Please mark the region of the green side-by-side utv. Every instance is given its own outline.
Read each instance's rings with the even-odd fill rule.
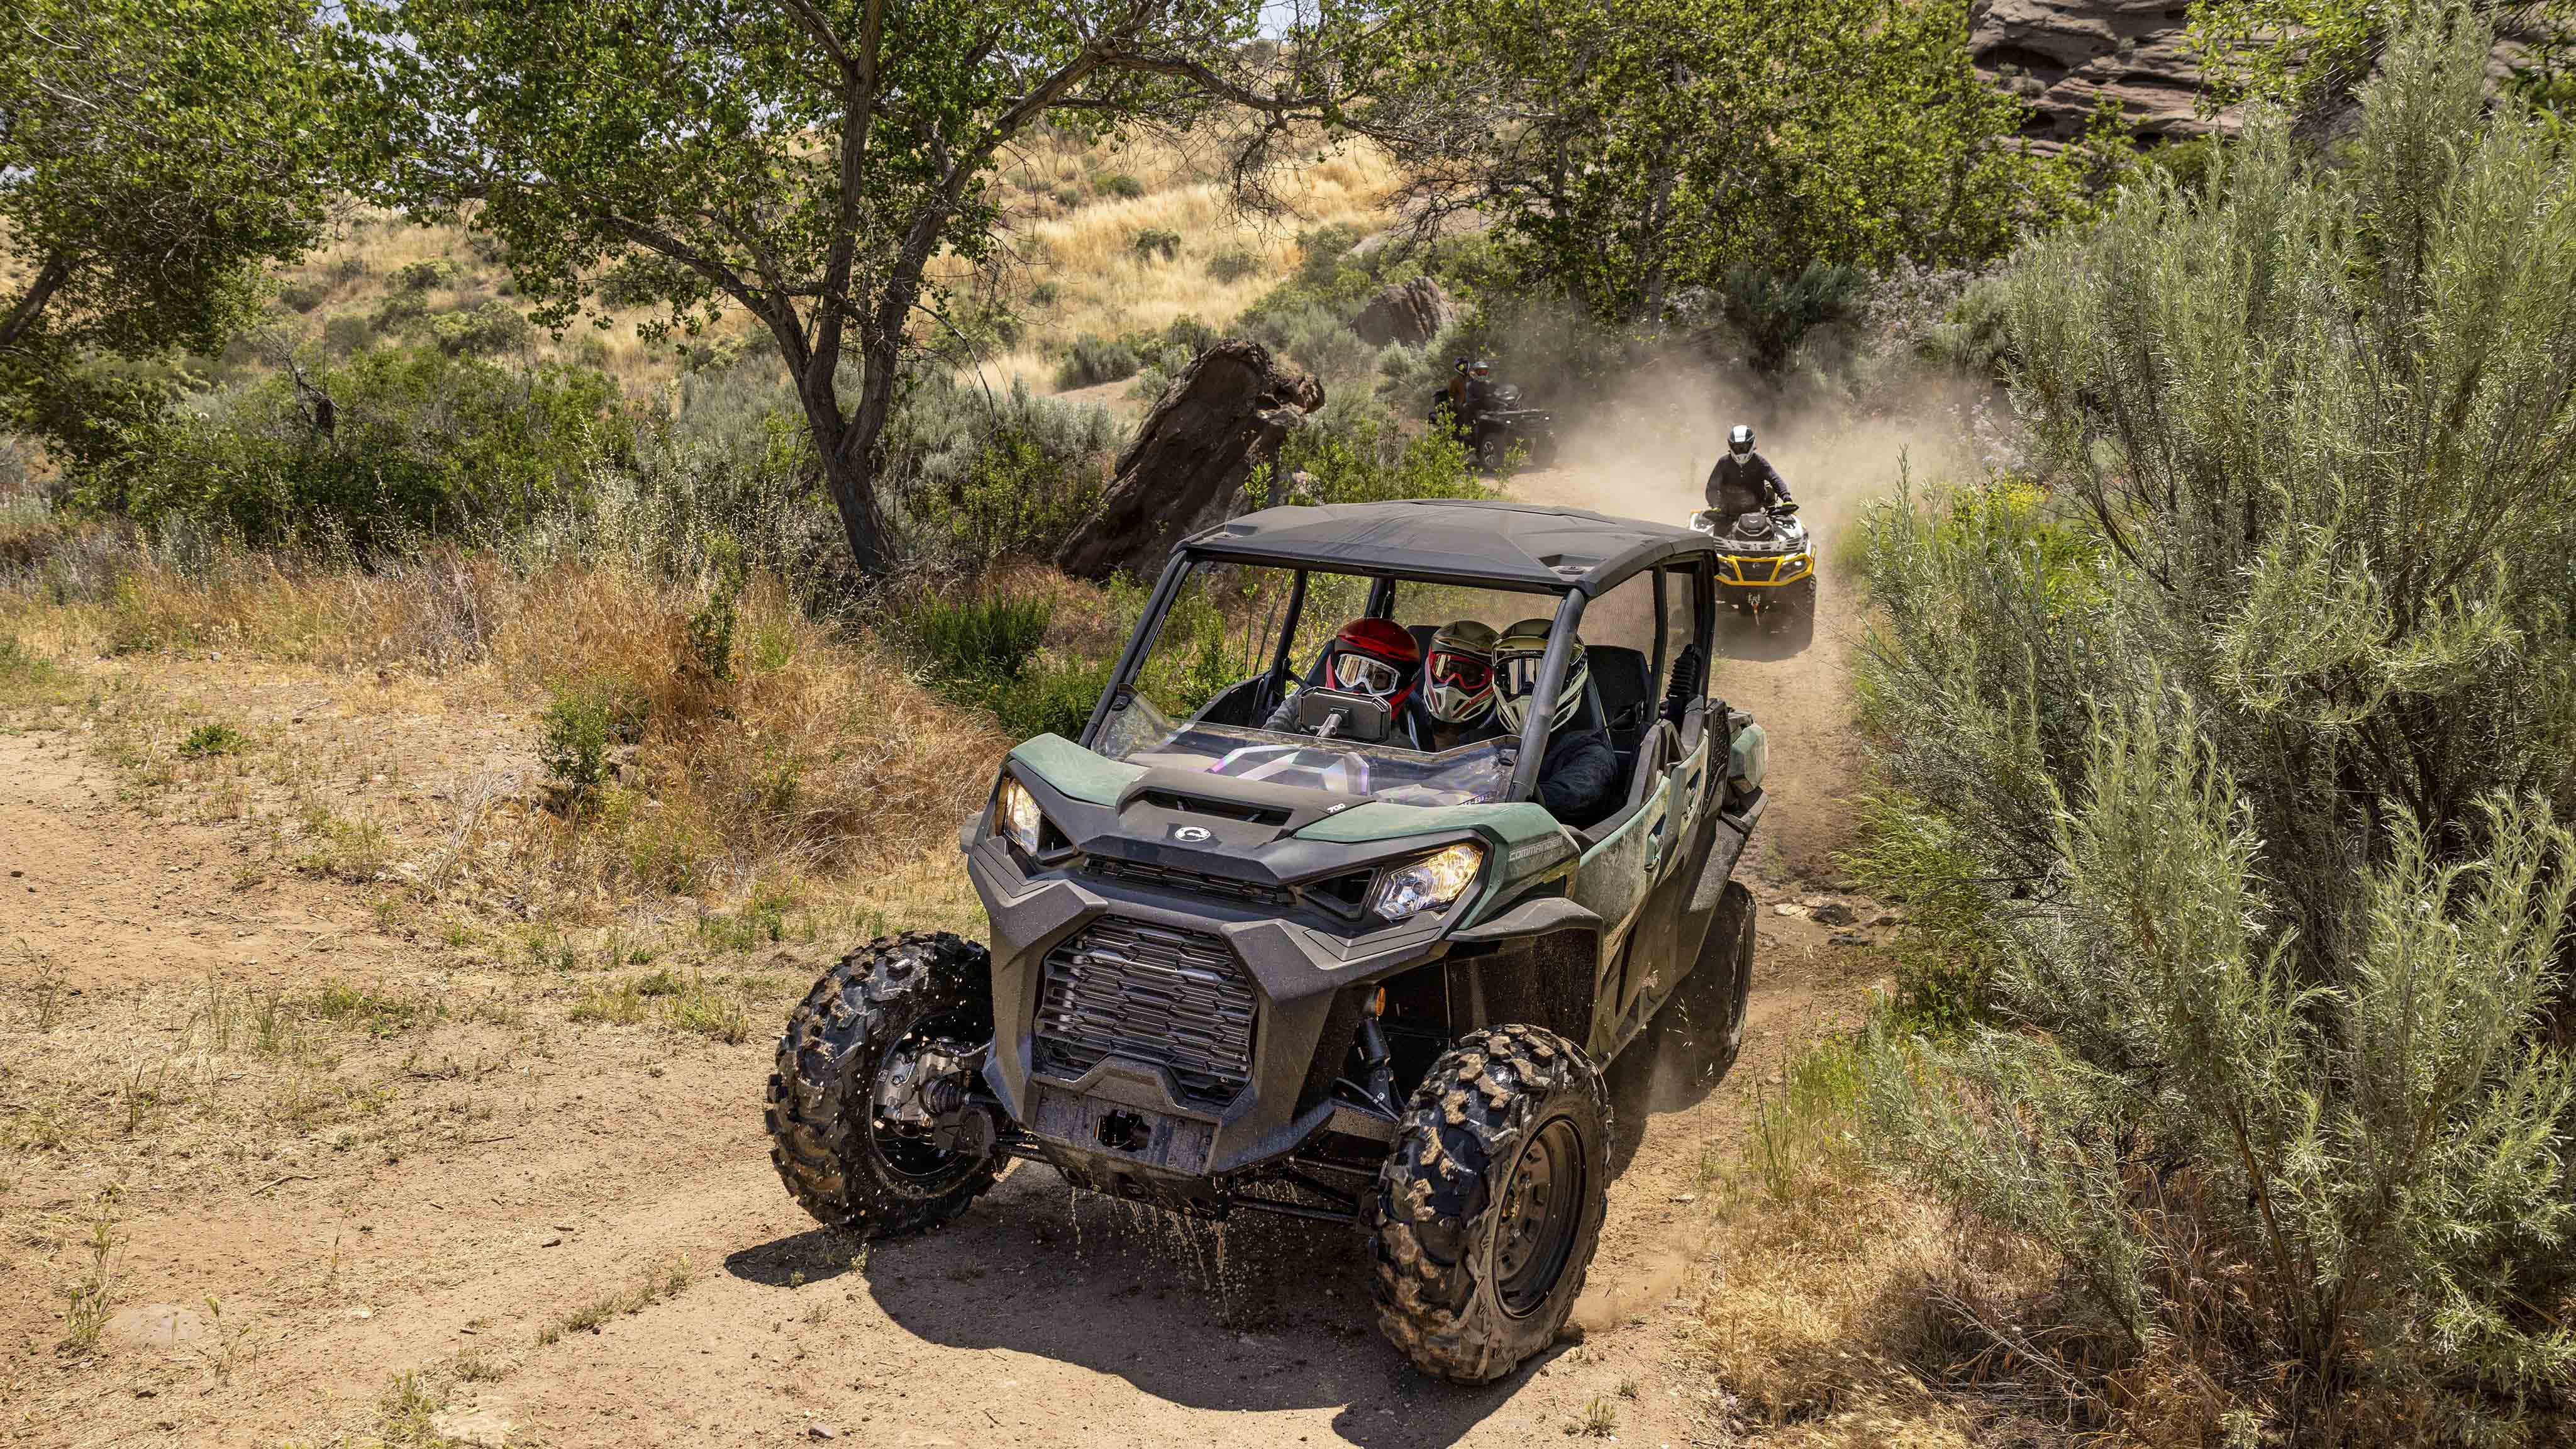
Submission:
[[[1040,1159],[1079,1187],[1193,1214],[1257,1211],[1356,1224],[1368,1233],[1379,1325],[1422,1371],[1471,1383],[1504,1376],[1558,1335],[1598,1243],[1611,1164],[1611,1064],[1626,1053],[1685,1050],[1700,1073],[1723,1072],[1739,1046],[1755,936],[1751,897],[1731,874],[1763,809],[1763,731],[1706,689],[1720,587],[1717,539],[1685,528],[1505,502],[1425,501],[1266,509],[1193,536],[1176,549],[1079,740],[1043,735],[1012,750],[960,842],[992,927],[989,948],[946,934],[910,933],[859,948],[825,973],[786,1024],[766,1102],[775,1164],[793,1196],[823,1223],[873,1238],[926,1230],[960,1214],[1014,1158]],[[1393,621],[1421,640],[1453,620],[1553,622],[1517,727],[1444,750],[1401,738],[1381,701],[1329,687],[1320,656],[1345,619]],[[1558,819],[1541,801],[1552,731],[1604,733],[1618,776],[1592,819]]]

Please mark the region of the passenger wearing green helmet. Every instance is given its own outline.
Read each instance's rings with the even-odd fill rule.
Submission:
[[[1593,711],[1588,711],[1588,659],[1579,637],[1573,643],[1566,675],[1551,712],[1549,743],[1538,774],[1538,801],[1564,824],[1581,830],[1608,815],[1617,803],[1612,797],[1618,773],[1617,757],[1607,733]],[[1526,725],[1529,703],[1542,670],[1553,627],[1550,618],[1532,618],[1512,625],[1497,641],[1494,658],[1497,711],[1506,730],[1516,734]]]

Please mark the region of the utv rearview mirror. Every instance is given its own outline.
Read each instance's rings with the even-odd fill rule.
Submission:
[[[1308,688],[1297,693],[1300,728],[1320,738],[1335,738],[1373,744],[1386,740],[1392,719],[1386,702],[1368,695],[1321,688]]]

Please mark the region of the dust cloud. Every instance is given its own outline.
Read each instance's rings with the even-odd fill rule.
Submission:
[[[1607,402],[1559,413],[1559,464],[1515,476],[1510,491],[1524,499],[1682,525],[1702,505],[1704,480],[1723,448],[1726,429],[1739,422],[1754,427],[1758,448],[1784,475],[1821,550],[1830,555],[1834,540],[1864,504],[1892,490],[1904,468],[1917,479],[1969,477],[1984,466],[1974,439],[1976,414],[1989,400],[1974,387],[1943,378],[1891,379],[1856,396],[1831,386],[1793,384],[1781,389],[1692,357],[1668,357],[1641,367],[1612,390]]]

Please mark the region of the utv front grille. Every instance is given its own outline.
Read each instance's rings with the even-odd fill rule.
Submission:
[[[1217,898],[1270,907],[1286,907],[1294,903],[1291,891],[1280,886],[1094,855],[1085,861],[1085,872],[1102,879],[1178,893]]]
[[[1169,1069],[1183,1097],[1194,1105],[1217,1106],[1235,1097],[1249,1082],[1257,997],[1250,978],[1224,941],[1211,934],[1103,918],[1089,924],[1048,952],[1036,1022],[1036,1062],[1041,1070],[1066,1078],[1077,1077],[1112,1055]]]

